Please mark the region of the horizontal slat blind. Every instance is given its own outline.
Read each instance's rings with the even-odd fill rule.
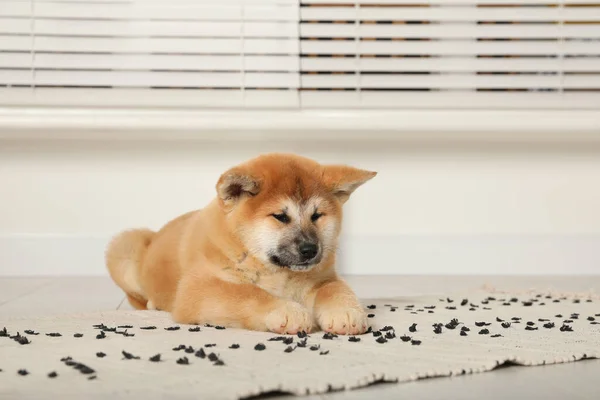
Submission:
[[[261,108],[441,108],[600,109],[600,0],[166,0],[0,0],[0,105],[100,106],[228,108],[248,107]]]
[[[301,103],[305,107],[442,108],[600,108],[600,0],[414,0],[301,0]]]
[[[299,69],[298,2],[293,0],[0,0],[0,85],[4,87],[0,94],[2,104],[25,103],[47,105],[148,106],[243,107],[298,107]]]

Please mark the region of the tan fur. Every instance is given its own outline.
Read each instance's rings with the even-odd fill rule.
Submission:
[[[209,323],[256,330],[290,333],[317,328],[341,334],[355,334],[364,332],[368,326],[366,314],[352,291],[337,275],[334,268],[337,242],[341,227],[343,205],[355,189],[373,177],[376,173],[345,166],[327,166],[299,156],[284,154],[266,154],[224,172],[217,184],[217,197],[203,209],[184,214],[170,222],[156,233],[145,229],[126,231],[116,236],[107,248],[106,263],[114,282],[124,290],[131,304],[138,309],[157,309],[171,312],[175,321],[182,323]],[[300,256],[298,242],[304,240],[317,242],[320,253],[306,263],[293,261]],[[292,222],[281,222],[272,215],[282,213],[290,216]]]

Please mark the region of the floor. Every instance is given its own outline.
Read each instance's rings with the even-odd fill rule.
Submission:
[[[589,360],[565,365],[534,367],[515,367],[505,368],[489,373],[449,378],[434,379],[399,385],[391,384],[381,384],[360,390],[307,397],[306,399],[342,400],[375,398],[382,399],[396,399],[405,398],[413,400],[426,399],[482,399],[491,400],[544,398],[549,399],[598,399],[596,380],[600,373],[600,360]],[[130,309],[122,293],[108,277],[5,277],[0,279],[0,322],[8,317],[45,315],[114,309]],[[509,290],[551,289],[569,292],[600,292],[600,276],[562,277],[536,277],[418,276],[353,276],[346,278],[361,298],[444,293],[474,289],[487,285]],[[273,395],[269,399],[290,399],[290,397]]]

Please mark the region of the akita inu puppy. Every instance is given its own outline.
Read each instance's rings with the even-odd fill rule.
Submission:
[[[225,172],[217,182],[215,199],[205,208],[185,214],[173,220],[157,232],[141,229],[125,231],[113,239],[106,252],[106,263],[112,279],[125,291],[131,304],[138,309],[157,309],[170,312],[176,322],[189,324],[207,323],[232,327],[291,334],[319,327],[325,331],[340,334],[361,334],[368,329],[367,315],[353,292],[335,272],[335,255],[342,222],[342,207],[354,190],[373,177],[377,173],[341,165],[322,165],[310,159],[288,154],[267,154],[248,161]]]

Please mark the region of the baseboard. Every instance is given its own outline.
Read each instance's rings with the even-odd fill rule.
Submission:
[[[352,275],[553,275],[600,275],[600,234],[592,235],[407,235],[374,237],[370,236],[352,236],[344,237],[341,244],[338,267],[342,273]],[[103,258],[105,247],[109,239],[109,235],[0,235],[0,276],[37,276],[80,275],[85,276],[106,275]]]

